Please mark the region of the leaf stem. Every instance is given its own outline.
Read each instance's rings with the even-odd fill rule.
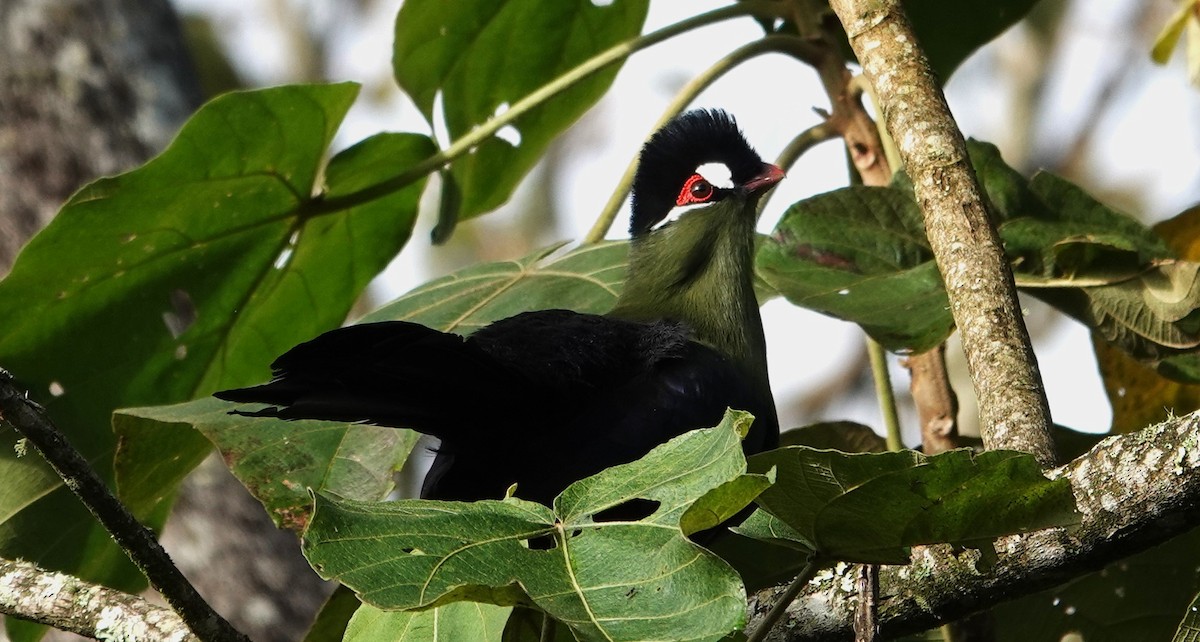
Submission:
[[[701,93],[721,77],[742,63],[759,55],[776,52],[787,52],[802,60],[812,60],[818,53],[809,42],[795,35],[779,34],[765,37],[742,46],[725,56],[687,83],[676,95],[650,131],[657,131],[673,117],[682,111]],[[595,243],[603,239],[610,229],[631,188],[639,160],[634,156],[592,227],[583,240],[584,244]]]
[[[812,556],[785,591],[776,600],[755,631],[747,637],[747,642],[762,642],[785,613],[787,608],[795,599],[813,577],[820,566],[816,558]]]
[[[249,642],[247,638],[235,629],[206,603],[173,563],[150,529],[141,524],[113,494],[79,451],[74,448],[48,418],[40,406],[26,398],[13,384],[13,375],[0,368],[0,416],[33,444],[64,482],[112,536],[131,560],[166,600],[197,637],[208,642]]]
[[[806,129],[795,136],[780,153],[776,160],[775,164],[787,173],[802,155],[817,144],[840,137],[840,133],[826,121],[824,121]],[[776,190],[770,190],[760,200],[758,206],[758,216],[762,214]]]
[[[886,351],[880,344],[868,335],[866,339],[868,352],[874,383],[885,425],[887,446],[890,451],[898,451],[904,449],[904,445],[900,435],[899,419],[893,390],[887,365]]]
[[[641,35],[618,44],[585,61],[512,104],[509,109],[474,128],[437,153],[396,176],[353,193],[333,198],[315,200],[306,213],[316,215],[349,208],[378,199],[401,189],[424,176],[440,169],[452,161],[469,152],[504,127],[589,76],[639,51],[682,33],[711,24],[740,16],[770,13],[769,7],[777,3],[773,0],[745,0],[731,5],[693,16],[650,33]]]

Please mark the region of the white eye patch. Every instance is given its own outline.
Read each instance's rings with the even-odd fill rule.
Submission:
[[[695,172],[701,175],[711,184],[715,187],[720,188],[729,189],[734,187],[731,176],[731,172],[726,164],[718,162],[711,162],[701,165],[696,168]]]

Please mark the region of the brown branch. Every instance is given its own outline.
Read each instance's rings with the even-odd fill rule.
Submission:
[[[155,642],[162,641],[189,642],[197,639],[178,616],[169,609],[151,604],[140,597],[85,582],[72,576],[43,570],[28,562],[0,559],[0,613],[48,625],[57,629],[96,639]]]
[[[885,638],[921,631],[995,603],[1055,586],[1200,526],[1200,411],[1134,433],[1107,438],[1085,455],[1068,464],[1047,472],[1050,477],[1070,480],[1083,523],[1073,532],[1055,529],[997,540],[998,562],[986,572],[975,569],[976,552],[955,556],[947,545],[914,549],[912,565],[882,567],[880,589],[880,624]],[[850,639],[856,597],[841,576],[811,587],[792,604],[777,630],[787,634],[772,639],[791,642]],[[754,610],[749,627],[760,621],[760,609]],[[777,589],[768,589],[756,600],[760,604]]]
[[[950,382],[945,362],[945,343],[934,349],[908,357],[901,362],[910,372],[912,382],[911,391],[917,411],[922,437],[923,451],[927,454],[935,454],[959,447],[957,423],[958,401]]]
[[[112,493],[84,458],[46,416],[44,410],[15,388],[11,374],[0,368],[0,417],[19,431],[43,456],[65,483],[112,536],[134,563],[199,638],[212,642],[233,641],[242,642],[248,640],[210,607],[174,565],[151,531],[137,520]]]
[[[897,0],[832,0],[831,4],[845,28],[852,46],[876,92],[888,127],[913,182],[916,199],[925,215],[925,225],[932,249],[947,286],[951,310],[961,336],[980,406],[981,429],[986,448],[1014,449],[1032,453],[1045,467],[1055,464],[1055,450],[1050,435],[1050,411],[1027,332],[1023,324],[1012,275],[982,199],[982,191],[970,165],[963,140],[934,77]]]

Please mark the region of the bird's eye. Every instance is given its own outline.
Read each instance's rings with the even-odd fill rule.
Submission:
[[[676,205],[681,206],[698,203],[707,202],[714,196],[715,190],[712,184],[699,174],[693,174],[684,184],[676,200]]]

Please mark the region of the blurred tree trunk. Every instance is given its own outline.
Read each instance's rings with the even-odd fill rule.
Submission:
[[[164,147],[187,116],[201,103],[201,95],[190,66],[173,10],[166,0],[0,0],[0,109],[0,276],[7,273],[20,246],[52,217],[62,202],[87,181],[136,166]]]
[[[64,200],[92,179],[129,170],[161,151],[203,99],[175,12],[167,0],[0,0],[0,278],[9,271],[20,247],[52,218]],[[302,559],[294,535],[276,530],[259,505],[218,461],[187,483],[163,541],[186,575],[209,600],[241,630],[259,642],[299,640],[328,590]]]

